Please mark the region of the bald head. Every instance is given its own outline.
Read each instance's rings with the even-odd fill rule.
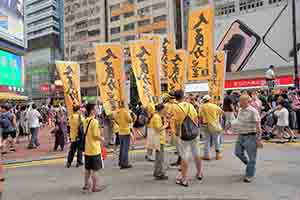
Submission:
[[[240,98],[240,105],[243,109],[244,108],[248,107],[250,100],[250,96],[246,94],[243,94]]]

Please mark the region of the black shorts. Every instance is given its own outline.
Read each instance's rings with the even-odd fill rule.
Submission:
[[[103,162],[101,154],[93,156],[91,156],[85,155],[85,168],[86,170],[90,170],[97,171],[103,168]]]
[[[2,132],[2,136],[3,140],[6,140],[10,135],[11,137],[11,138],[15,139],[16,137],[16,130],[11,130],[13,131],[6,131],[8,132],[4,131]]]

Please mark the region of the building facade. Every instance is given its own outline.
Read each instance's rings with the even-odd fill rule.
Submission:
[[[27,80],[26,84],[27,88],[28,96],[34,99],[46,98],[51,95],[50,89],[55,80],[55,60],[59,60],[62,59],[63,49],[63,4],[64,0],[25,0],[25,24],[26,28],[27,50],[25,57],[25,62],[27,66],[26,74]]]
[[[64,51],[64,55],[65,60],[69,60],[76,61],[80,63],[80,68],[81,92],[83,96],[96,96],[97,94],[96,70],[95,57],[93,43],[107,42],[106,21],[106,8],[107,0],[65,0],[64,11],[64,42],[65,46]]]

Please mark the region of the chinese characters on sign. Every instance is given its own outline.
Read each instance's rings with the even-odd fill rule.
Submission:
[[[185,79],[185,72],[187,59],[187,55],[185,51],[183,50],[176,50],[178,51],[173,51],[173,53],[170,53],[170,55],[167,73],[168,73],[168,91],[175,91],[177,90],[184,89]]]
[[[97,44],[95,48],[96,62],[96,67],[97,77],[98,83],[100,90],[101,99],[103,103],[105,111],[109,114],[118,109],[122,101],[125,103],[125,98],[124,91],[125,85],[122,63],[122,58],[123,54],[121,44]]]
[[[170,60],[169,58],[171,53],[171,51],[175,51],[175,47],[173,35],[170,32],[167,36],[163,37],[162,47],[161,64],[161,78],[163,79],[167,79],[168,75],[168,64]]]
[[[214,12],[212,6],[207,6],[191,13],[189,17],[188,36],[188,81],[197,81],[208,80],[210,76],[212,68],[213,62],[213,39],[214,17]]]
[[[224,51],[219,51],[221,52],[217,52],[214,58],[214,64],[211,78],[209,81],[209,94],[212,98],[212,100],[214,103],[218,104],[222,103],[223,99],[222,99],[224,91],[225,77],[225,70],[226,56]]]
[[[65,101],[68,111],[69,114],[73,113],[73,106],[78,106],[81,104],[80,85],[79,76],[80,78],[79,64],[77,63],[72,62],[56,61],[56,65],[59,76],[63,84],[64,91]]]
[[[141,101],[143,105],[147,105],[150,103],[158,103],[160,95],[160,81],[159,77],[157,61],[158,55],[158,50],[155,41],[143,40],[129,44],[130,48],[132,63],[132,68],[135,75],[139,96]]]

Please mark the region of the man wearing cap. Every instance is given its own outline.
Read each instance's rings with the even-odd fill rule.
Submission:
[[[236,143],[235,151],[235,155],[246,165],[246,174],[244,180],[244,182],[248,183],[252,182],[253,178],[254,178],[256,169],[257,149],[262,147],[261,138],[261,132],[262,134],[261,125],[261,121],[260,116],[257,110],[250,105],[250,97],[247,95],[242,95],[240,98],[240,109],[236,120],[232,124],[233,127],[239,135],[238,139]],[[245,154],[246,151],[247,157]]]
[[[215,145],[216,156],[216,160],[218,160],[222,159],[221,146],[221,134],[222,130],[219,122],[220,118],[224,113],[224,111],[218,106],[216,104],[210,103],[211,98],[209,95],[205,95],[202,100],[202,104],[200,107],[199,111],[199,115],[202,119],[205,135],[205,140],[204,153],[203,160],[209,160],[211,159],[210,154],[210,149],[213,144]]]

